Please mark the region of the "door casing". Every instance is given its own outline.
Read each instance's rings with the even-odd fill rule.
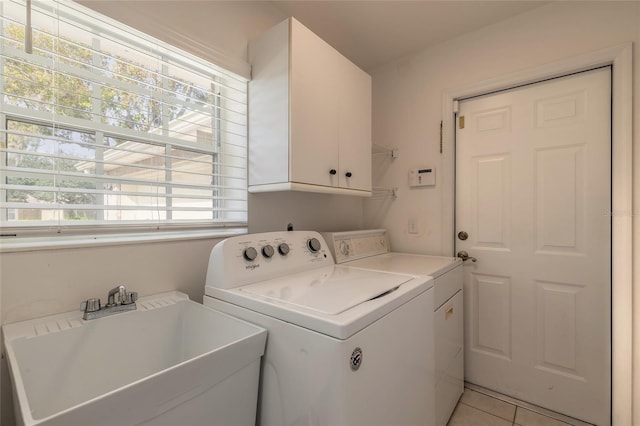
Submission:
[[[488,80],[472,85],[445,92],[442,100],[443,186],[442,190],[443,198],[442,227],[443,231],[442,254],[454,255],[455,239],[455,128],[457,100],[498,91],[612,64],[612,109],[612,275],[612,425],[633,424],[633,378],[631,374],[633,363],[633,329],[632,268],[633,264],[632,227],[632,109],[633,83],[632,43],[629,42],[571,58]]]

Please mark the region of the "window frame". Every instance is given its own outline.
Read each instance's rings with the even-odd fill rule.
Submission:
[[[244,139],[244,211],[244,220],[215,221],[218,210],[224,203],[224,193],[211,198],[214,219],[190,223],[164,223],[160,221],[150,224],[109,223],[85,225],[81,224],[65,225],[64,220],[53,226],[46,224],[20,224],[16,226],[3,226],[0,230],[0,251],[30,249],[41,247],[55,247],[91,242],[95,244],[101,241],[112,243],[169,240],[185,238],[210,238],[220,235],[246,233],[248,224],[248,196],[246,176],[247,162],[247,138],[245,134]],[[213,108],[206,113],[213,119],[211,130],[216,133],[213,138],[221,147],[206,149],[202,145],[172,138],[168,136],[166,114],[162,114],[162,132],[147,139],[141,137],[140,133],[105,123],[40,111],[29,110],[15,105],[9,105],[1,99],[0,119],[1,143],[3,148],[7,147],[7,123],[11,120],[91,133],[101,140],[111,137],[137,142],[165,146],[165,158],[170,158],[170,151],[174,148],[187,150],[212,156],[212,184],[217,188],[212,191],[226,191],[222,181],[230,177],[221,177],[220,168],[237,166],[220,164],[221,150],[226,145],[222,141],[222,117],[221,96],[215,96],[212,104],[202,108]],[[34,56],[8,45],[4,40],[0,40],[2,52],[0,56],[0,69],[4,70],[6,51],[10,52],[9,57],[33,62]],[[188,64],[193,60],[203,61],[179,49],[158,41],[158,50],[167,53],[178,51],[184,54],[180,59],[162,57],[164,63]],[[10,213],[9,209],[1,205],[7,202],[7,191],[0,188],[0,222],[7,223]],[[111,30],[111,34],[125,31],[130,38],[139,35],[152,38],[118,22]],[[245,110],[241,114],[247,115],[247,79],[212,63],[215,68],[244,81]],[[91,28],[92,43],[100,43],[101,35],[106,30]],[[87,73],[87,81],[101,77],[90,70],[79,70]],[[0,164],[7,165],[7,153],[0,150]],[[7,176],[4,167],[0,167],[0,182],[6,182]],[[210,79],[211,91],[220,94],[216,89],[216,77]],[[0,80],[0,92],[4,93],[4,76]],[[131,90],[127,82],[122,82],[122,89]],[[100,20],[109,23],[111,19],[100,15]],[[84,11],[81,6],[73,4],[72,9]],[[36,57],[36,61],[47,62],[48,58]],[[64,68],[70,65],[58,62],[57,66]],[[79,69],[74,68],[70,74],[76,75]],[[105,102],[100,97],[96,97],[97,102]],[[168,204],[172,197],[164,197]],[[188,104],[190,109],[194,109],[194,104]],[[246,133],[248,125],[245,121],[244,127]],[[86,8],[89,13],[98,13]],[[105,206],[104,202],[94,204]],[[54,238],[58,242],[47,241]],[[167,188],[171,187],[168,179]],[[70,19],[68,14],[64,19]]]

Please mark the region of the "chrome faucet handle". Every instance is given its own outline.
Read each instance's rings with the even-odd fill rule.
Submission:
[[[99,298],[91,298],[87,300],[82,302],[80,309],[84,312],[95,312],[100,310],[101,308],[101,302]]]
[[[127,292],[125,297],[122,301],[121,299],[121,304],[126,305],[132,304],[136,302],[138,298],[138,293],[136,292]]]
[[[109,307],[115,306],[117,304],[115,300],[115,295],[118,294],[119,296],[119,303],[121,303],[125,300],[126,296],[126,289],[124,285],[120,285],[108,291],[108,298],[106,306]]]

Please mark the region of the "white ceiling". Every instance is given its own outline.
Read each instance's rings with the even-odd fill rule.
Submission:
[[[549,1],[506,0],[502,1],[478,0],[409,0],[291,0],[281,1],[247,0],[74,0],[140,30],[206,58],[211,46],[233,58],[246,57],[246,43],[288,16],[293,16],[363,69],[368,70],[393,60],[543,5]]]
[[[397,0],[372,1],[368,0],[316,1],[272,1],[271,3],[288,16],[293,16],[359,66],[366,70],[482,27],[489,25],[548,3],[544,1],[442,1],[420,0],[409,1]]]

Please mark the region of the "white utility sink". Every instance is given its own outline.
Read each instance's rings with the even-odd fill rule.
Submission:
[[[260,361],[266,342],[265,330],[189,300],[186,294],[171,292],[139,299],[137,310],[86,321],[78,311],[3,326],[5,345],[14,391],[14,402],[18,424],[29,425],[200,425],[255,425]]]

